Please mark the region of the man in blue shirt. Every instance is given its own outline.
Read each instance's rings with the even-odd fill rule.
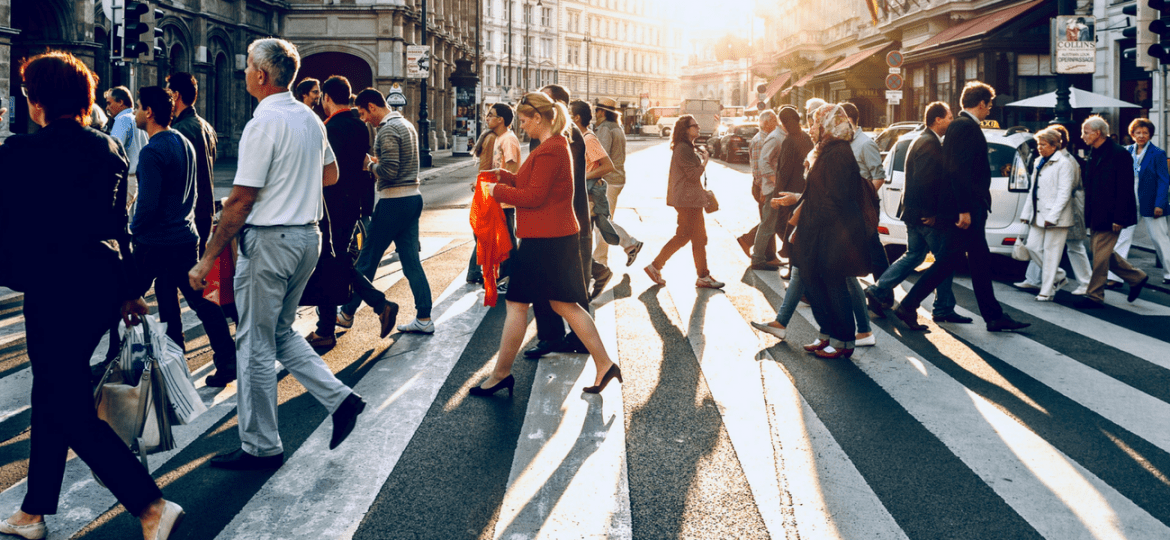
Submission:
[[[134,101],[128,88],[121,86],[109,89],[105,94],[107,105],[106,110],[113,118],[109,132],[111,136],[121,143],[127,154],[129,165],[129,175],[127,204],[132,205],[137,195],[137,166],[141,149],[147,144],[147,134],[136,126],[134,111]]]
[[[197,167],[194,146],[170,126],[173,114],[174,101],[171,92],[158,86],[140,88],[134,113],[135,125],[149,136],[149,143],[142,148],[138,160],[139,195],[130,226],[133,239],[135,258],[141,274],[140,292],[145,293],[157,278],[160,287],[177,287],[202,322],[215,356],[216,372],[206,379],[207,386],[221,387],[236,379],[236,356],[235,345],[220,307],[204,298],[192,289],[186,273],[198,258],[199,237],[194,224]],[[168,324],[167,335],[182,347],[185,343],[179,305],[176,297],[169,301],[160,297],[158,301],[160,320]]]

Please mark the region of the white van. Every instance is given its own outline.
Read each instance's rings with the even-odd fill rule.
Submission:
[[[680,115],[691,114],[699,125],[700,134],[696,142],[697,146],[705,143],[708,138],[717,132],[720,125],[721,112],[723,108],[718,100],[702,99],[684,99],[680,106]]]
[[[1016,239],[1027,232],[1028,226],[1018,220],[1030,190],[1031,168],[1036,146],[1033,136],[1025,128],[995,129],[984,128],[983,132],[988,143],[991,172],[991,209],[986,228],[986,237],[991,252],[1010,256]],[[881,238],[892,261],[905,250],[907,242],[905,225],[900,218],[905,176],[905,159],[910,144],[921,132],[921,128],[899,138],[885,159],[886,183],[879,191],[881,202],[878,227]]]

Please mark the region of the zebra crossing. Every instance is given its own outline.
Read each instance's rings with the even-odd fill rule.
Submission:
[[[729,284],[725,291],[695,290],[689,259],[679,256],[664,269],[667,287],[655,286],[634,266],[593,304],[602,339],[626,372],[626,381],[592,397],[579,391],[594,378],[592,363],[585,355],[552,355],[538,362],[516,361],[517,395],[479,399],[465,393],[492,369],[503,311],[482,306],[482,288],[465,283],[461,271],[472,248],[465,238],[424,237],[422,255],[436,293],[434,336],[400,335],[389,347],[357,345],[325,355],[330,367],[370,403],[349,440],[335,451],[326,449],[332,425],[324,411],[283,373],[280,416],[287,463],[275,472],[226,472],[207,468],[207,459],[235,444],[235,384],[221,390],[202,385],[211,363],[193,367],[197,389],[210,409],[190,425],[175,427],[177,449],[151,457],[151,470],[167,495],[190,512],[179,538],[252,539],[315,538],[738,538],[929,539],[937,538],[1170,539],[1170,302],[1154,293],[1092,313],[1070,310],[1063,292],[1056,303],[1036,303],[1029,293],[996,283],[996,295],[1013,317],[1034,324],[1019,334],[990,334],[979,325],[929,324],[930,333],[911,333],[893,320],[873,320],[877,347],[858,349],[851,361],[822,362],[798,348],[816,335],[810,309],[801,305],[784,342],[753,331],[748,322],[773,317],[787,285],[775,273],[750,271],[733,238],[736,215],[713,216],[708,226],[711,271]],[[19,296],[0,293],[3,360],[0,381],[0,514],[13,511],[23,498],[27,466],[29,370],[22,351]],[[50,538],[132,538],[135,524],[71,454],[58,515],[49,516]],[[648,225],[668,220],[673,212],[636,190],[617,217],[649,246],[661,246],[667,234]],[[403,288],[400,267],[387,258],[374,281],[379,289]],[[955,279],[960,314],[977,316],[969,279]],[[305,307],[295,327],[307,335],[317,315]],[[370,314],[364,309],[351,333],[369,332]],[[200,321],[184,308],[183,328],[197,332]]]

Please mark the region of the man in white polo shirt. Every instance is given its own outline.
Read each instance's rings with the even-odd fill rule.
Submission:
[[[235,295],[240,318],[236,333],[239,393],[238,410],[241,449],[219,455],[210,460],[213,467],[237,470],[275,469],[283,464],[283,449],[277,428],[277,359],[333,416],[332,449],[350,434],[366,402],[338,380],[306,341],[292,327],[300,298],[318,260],[320,237],[316,222],[323,216],[322,187],[337,182],[339,172],[322,122],[308,107],[293,98],[289,86],[300,66],[299,53],[290,42],[268,37],[251,43],[245,73],[247,91],[259,100],[253,119],[246,124],[239,146],[239,166],[232,191],[224,207],[222,218],[201,260],[190,272],[191,287],[200,290],[216,256],[239,234],[239,259],[234,279]]]

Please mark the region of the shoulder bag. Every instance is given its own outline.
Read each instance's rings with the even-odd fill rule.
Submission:
[[[719,210],[719,203],[713,191],[707,188],[707,176],[704,172],[703,181],[703,186],[706,192],[707,202],[704,207],[705,213],[713,213]]]

